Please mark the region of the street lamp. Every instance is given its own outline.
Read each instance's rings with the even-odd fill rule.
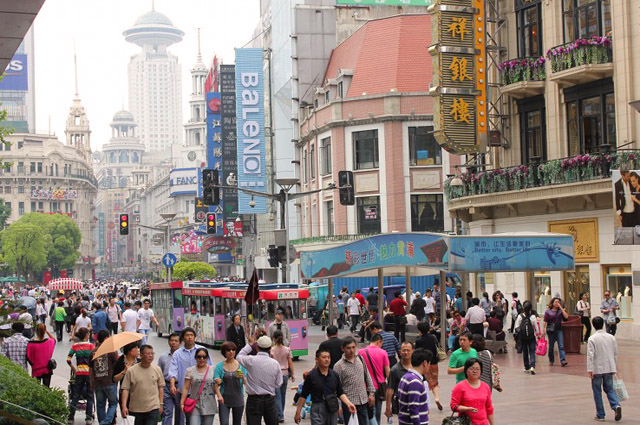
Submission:
[[[177,213],[160,213],[160,215],[166,222],[165,248],[165,253],[169,253],[169,247],[170,223],[175,217]],[[167,281],[171,283],[171,268],[167,266]]]
[[[284,282],[289,282],[290,263],[289,252],[289,225],[288,208],[289,192],[300,180],[296,178],[278,178],[274,180],[280,187],[282,192],[284,192],[284,198],[280,197],[282,215],[281,216],[281,229],[285,230],[285,272],[283,279]]]

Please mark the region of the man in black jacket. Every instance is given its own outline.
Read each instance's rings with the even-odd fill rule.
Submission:
[[[244,329],[241,325],[241,317],[238,313],[232,317],[232,324],[227,328],[226,333],[226,341],[230,341],[236,344],[237,348],[236,353],[238,353],[246,344],[245,333]]]
[[[633,227],[635,224],[635,207],[633,201],[634,194],[633,193],[634,190],[630,182],[630,172],[627,170],[621,170],[620,172],[621,178],[614,184],[615,196],[616,212],[621,223],[622,227]]]
[[[331,361],[329,366],[332,370],[336,362],[342,358],[342,340],[338,336],[338,330],[337,326],[333,325],[329,325],[326,329],[327,340],[324,341],[320,344],[319,349],[324,351],[325,350],[330,353]]]

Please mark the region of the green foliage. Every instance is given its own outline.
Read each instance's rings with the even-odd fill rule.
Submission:
[[[31,420],[43,417],[31,412],[37,412],[65,425],[69,412],[64,391],[56,388],[48,388],[41,384],[34,378],[30,377],[27,372],[4,356],[0,356],[0,409],[25,419]],[[29,411],[2,402],[8,401],[16,405],[26,407]],[[13,423],[10,421],[0,421],[4,423]],[[46,422],[53,423],[50,419]]]
[[[39,226],[29,223],[25,223],[20,220],[9,226],[6,230],[1,233],[2,253],[6,262],[13,271],[19,276],[24,275],[26,282],[29,272],[37,272],[42,270],[46,267],[45,234]]]
[[[6,225],[6,223],[11,214],[11,207],[5,204],[4,200],[0,197],[0,229],[4,229]]]
[[[217,274],[216,269],[209,264],[202,262],[192,262],[180,261],[174,266],[172,276],[173,280],[201,280],[207,278],[214,278]]]
[[[51,215],[39,213],[30,213],[23,216],[18,222],[32,223],[37,225],[42,228],[45,234],[45,248],[47,255],[47,264],[53,270],[61,270],[73,267],[80,254],[78,250],[81,240],[81,234],[77,225],[70,217],[60,214],[55,214]]]
[[[9,127],[5,127],[0,124],[0,141],[5,147],[9,147],[12,142],[6,141],[5,137],[13,133],[14,129]],[[6,120],[7,114],[7,110],[0,110],[0,123]],[[2,161],[2,158],[0,158],[0,168],[7,168],[13,164],[11,163]]]

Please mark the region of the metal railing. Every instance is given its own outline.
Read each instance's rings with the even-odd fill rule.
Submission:
[[[544,56],[538,57],[522,57],[508,60],[498,65],[501,84],[504,86],[524,81],[544,81],[546,78],[546,71],[545,66],[546,60]]]
[[[301,245],[321,243],[332,242],[347,242],[360,240],[371,236],[376,234],[354,234],[350,235],[341,235],[321,236],[302,238],[296,239],[290,241],[290,245]]]
[[[580,39],[553,47],[547,51],[546,55],[551,64],[552,72],[558,72],[584,65],[595,64],[602,64],[612,62],[613,58],[612,47],[612,38],[609,36],[594,36],[587,39]]]
[[[451,200],[470,196],[490,194],[534,188],[547,187],[557,185],[611,178],[611,170],[624,169],[632,170],[640,168],[640,150],[620,150],[613,152],[601,152],[514,166],[485,171],[464,173],[460,175],[449,177],[444,184],[446,199]],[[463,181],[463,186],[451,186],[451,180],[457,177]]]

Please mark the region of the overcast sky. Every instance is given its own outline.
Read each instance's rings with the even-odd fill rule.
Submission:
[[[36,130],[46,134],[51,122],[51,129],[63,142],[65,122],[74,94],[74,75],[73,52],[74,39],[77,53],[80,97],[88,115],[92,131],[91,144],[93,150],[99,149],[111,136],[109,124],[114,113],[127,106],[127,65],[131,56],[140,51],[139,47],[125,41],[122,32],[133,25],[137,18],[151,9],[152,0],[46,0],[35,21]],[[189,71],[195,62],[197,53],[197,28],[201,28],[201,44],[204,64],[210,66],[214,52],[226,63],[234,63],[234,47],[241,47],[251,39],[259,19],[259,0],[155,0],[155,10],[164,14],[185,34],[181,42],[170,47],[170,51],[178,57],[182,67],[182,86],[183,123],[188,119],[188,103],[191,85]]]

